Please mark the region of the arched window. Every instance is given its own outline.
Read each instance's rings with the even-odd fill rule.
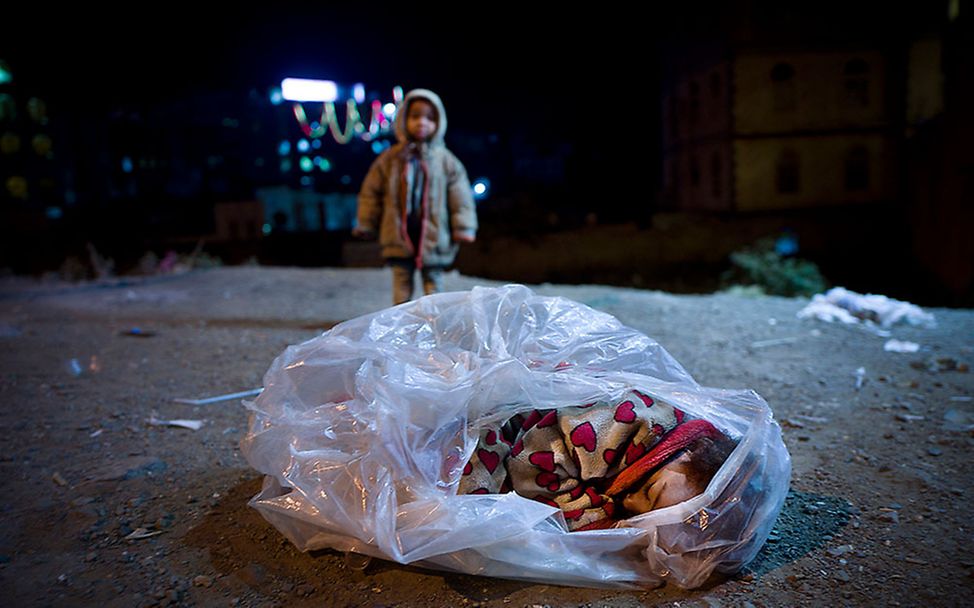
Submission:
[[[797,193],[800,188],[800,165],[798,153],[791,149],[785,149],[779,155],[776,165],[776,188],[778,193]]]
[[[772,82],[774,99],[774,106],[775,110],[793,110],[795,106],[795,70],[789,63],[779,63],[774,66],[769,74]]]
[[[849,150],[845,160],[845,189],[848,191],[859,191],[868,189],[870,180],[869,169],[869,154],[867,148],[860,146],[856,146]]]
[[[850,60],[846,63],[843,71],[845,98],[848,105],[859,107],[869,105],[869,67],[867,63],[860,58],[855,58]]]

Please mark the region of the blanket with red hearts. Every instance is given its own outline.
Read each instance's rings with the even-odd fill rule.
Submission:
[[[618,520],[616,500],[606,492],[612,479],[625,469],[638,462],[668,433],[684,421],[683,412],[638,390],[630,390],[616,402],[598,402],[558,409],[538,409],[515,416],[499,427],[482,429],[477,447],[464,468],[457,492],[472,494],[512,492],[562,509],[570,531],[607,528]]]

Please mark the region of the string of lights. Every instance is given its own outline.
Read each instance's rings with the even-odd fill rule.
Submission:
[[[292,106],[293,113],[303,133],[309,138],[320,139],[328,132],[338,144],[348,144],[355,136],[367,142],[387,134],[392,128],[392,122],[403,98],[402,87],[396,86],[393,90],[393,102],[384,104],[378,100],[373,100],[370,105],[370,119],[367,127],[363,121],[355,99],[346,99],[345,108],[344,129],[341,125],[334,101],[323,102],[320,118],[316,121],[309,121],[306,111],[301,101],[295,101]]]

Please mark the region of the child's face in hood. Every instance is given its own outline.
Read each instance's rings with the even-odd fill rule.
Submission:
[[[406,117],[406,131],[410,138],[416,141],[424,142],[429,140],[436,132],[438,124],[438,119],[435,107],[428,101],[422,98],[418,98],[411,101],[409,105]]]
[[[645,482],[623,498],[623,505],[630,513],[643,513],[651,510],[664,508],[688,500],[701,493],[704,489],[692,481],[689,475],[692,462],[688,453],[685,451],[679,456],[660,468],[648,478]]]

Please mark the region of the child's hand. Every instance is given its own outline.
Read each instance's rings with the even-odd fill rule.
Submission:
[[[453,240],[457,242],[467,243],[471,243],[475,242],[475,235],[472,233],[458,231],[454,231],[452,236]]]

